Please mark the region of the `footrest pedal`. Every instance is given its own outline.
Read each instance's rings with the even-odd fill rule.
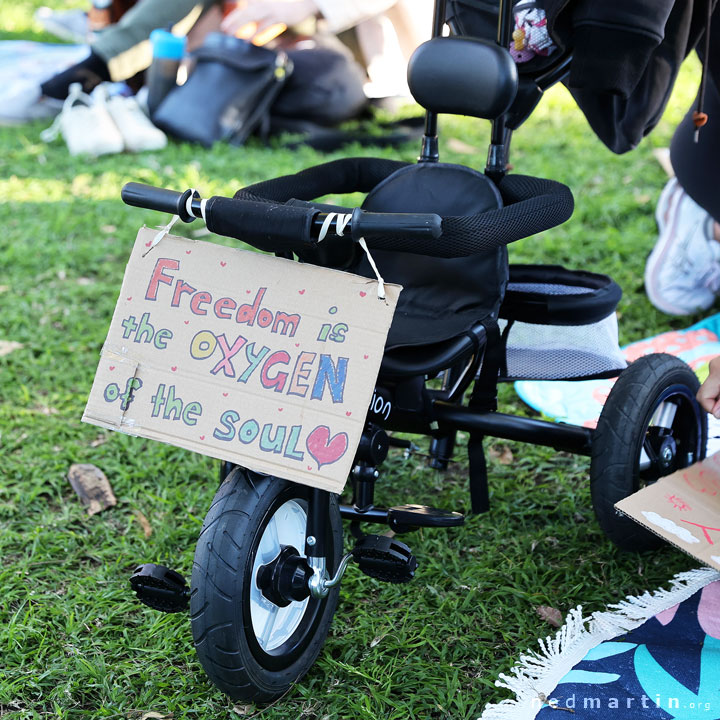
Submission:
[[[185,611],[188,607],[190,591],[184,578],[179,573],[164,566],[150,563],[145,563],[137,567],[130,579],[132,589],[142,603],[154,609],[168,613]]]
[[[405,532],[420,527],[455,527],[463,525],[465,517],[460,513],[416,504],[409,504],[388,508],[388,523],[391,529],[397,532]]]
[[[390,583],[404,583],[410,581],[413,577],[418,564],[416,559],[408,546],[396,539],[381,535],[366,535],[360,539],[352,550],[352,554],[361,571],[371,577]]]

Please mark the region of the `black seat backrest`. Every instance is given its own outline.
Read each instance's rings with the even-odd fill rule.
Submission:
[[[495,119],[504,113],[511,105],[516,95],[518,86],[518,75],[515,63],[507,50],[490,41],[460,36],[447,37],[435,37],[419,46],[412,55],[408,67],[408,84],[415,101],[431,112],[464,115],[487,119]]]

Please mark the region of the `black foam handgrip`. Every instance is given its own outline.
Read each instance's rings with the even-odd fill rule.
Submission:
[[[233,199],[215,196],[209,199],[205,208],[207,226],[210,231],[225,236],[235,238],[268,252],[294,252],[315,245],[317,241],[311,238],[312,221],[317,212],[314,208],[276,204],[239,199]]]
[[[380,213],[365,211],[357,208],[352,212],[351,225],[353,239],[357,241],[361,238],[371,238],[388,235],[411,239],[418,239],[437,240],[442,234],[442,220],[439,215],[430,213]]]
[[[124,202],[131,206],[155,210],[180,216],[183,221],[189,222],[195,218],[188,214],[186,206],[189,197],[192,191],[188,189],[184,193],[135,182],[129,182],[121,189],[121,197]]]

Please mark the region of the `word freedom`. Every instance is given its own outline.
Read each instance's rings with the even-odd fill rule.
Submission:
[[[161,258],[157,261],[146,290],[145,299],[154,302],[158,300],[158,296],[161,284],[172,287],[170,295],[170,307],[179,308],[185,304],[193,315],[200,316],[207,316],[209,311],[217,318],[223,320],[235,320],[237,324],[256,325],[261,328],[268,328],[271,332],[294,337],[300,323],[300,315],[281,311],[275,312],[261,306],[267,288],[259,288],[252,303],[240,303],[235,299],[225,296],[216,299],[210,292],[197,289],[184,280],[168,274],[165,270],[180,270],[180,263],[177,259]]]

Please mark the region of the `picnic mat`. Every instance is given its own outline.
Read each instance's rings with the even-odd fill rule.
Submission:
[[[59,107],[40,103],[40,84],[62,70],[83,59],[88,55],[89,50],[87,46],[75,45],[51,44],[20,40],[0,40],[0,125],[13,124],[29,120],[48,117],[58,111]]]
[[[516,698],[487,706],[479,720],[558,720],[574,718],[578,720],[720,720],[720,573],[708,567],[676,575],[668,589],[629,598],[585,619],[580,607],[574,609],[556,635],[540,641],[540,650],[521,657],[509,675],[501,675],[495,685],[512,690]]]
[[[523,401],[536,410],[558,421],[589,427],[595,427],[604,403],[616,379],[578,381],[519,381],[515,383],[516,391]],[[697,374],[701,382],[707,377],[709,360],[720,353],[720,314],[716,314],[684,330],[668,332],[632,343],[623,348],[623,353],[628,363],[643,355],[660,352],[676,355],[685,361]],[[709,428],[708,455],[720,450],[720,430],[720,422],[709,415]]]

